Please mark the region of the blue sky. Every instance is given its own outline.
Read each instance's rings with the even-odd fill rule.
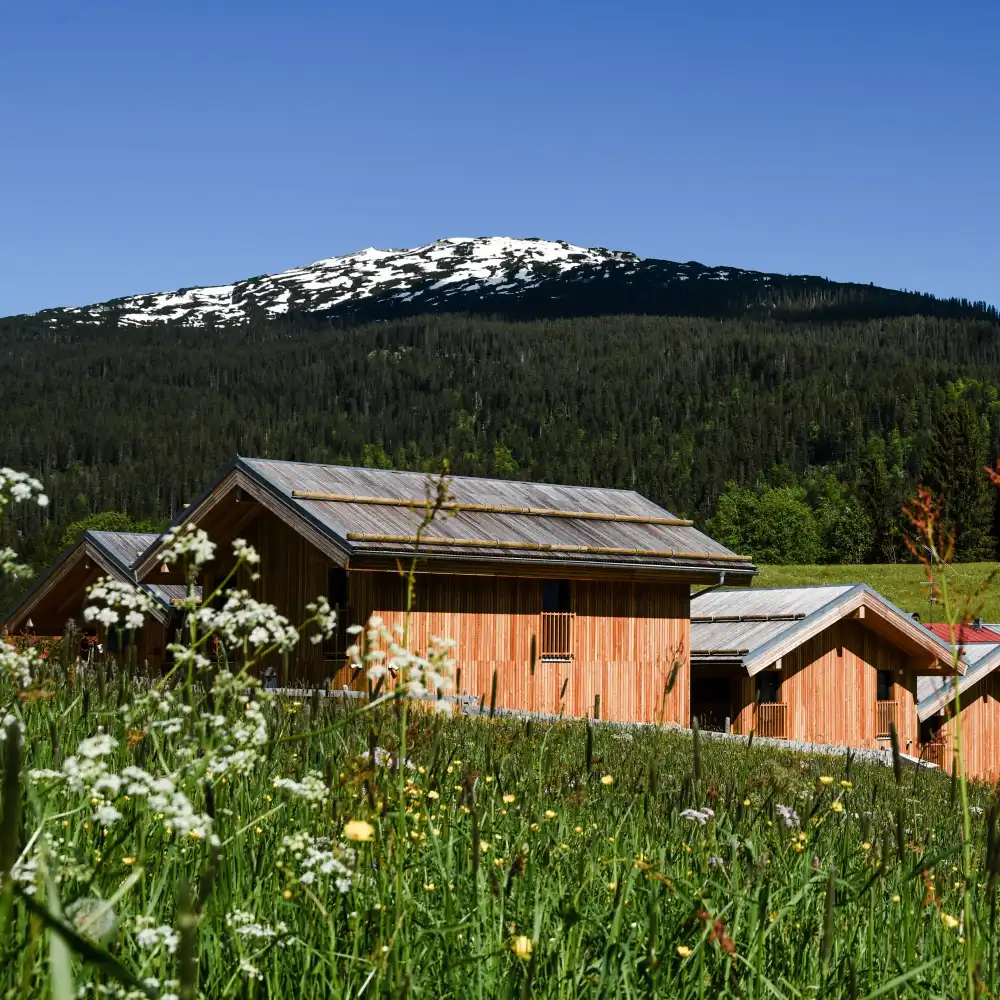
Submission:
[[[458,235],[538,236],[668,258],[866,281],[1000,303],[1000,61],[995,58],[1000,2],[769,2],[481,3],[311,2],[120,3],[31,0],[0,11],[0,315],[139,292],[239,279],[374,245],[404,247]]]

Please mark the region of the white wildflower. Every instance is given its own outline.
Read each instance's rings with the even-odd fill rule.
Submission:
[[[181,527],[170,530],[164,537],[165,549],[162,556],[163,563],[170,565],[178,560],[191,560],[197,567],[213,559],[216,546],[210,541],[206,532],[192,524],[187,524]]]

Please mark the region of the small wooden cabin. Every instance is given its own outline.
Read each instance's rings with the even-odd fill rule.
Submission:
[[[136,583],[133,567],[141,555],[160,539],[158,534],[106,531],[86,531],[75,544],[64,551],[46,574],[35,580],[31,588],[0,622],[10,635],[59,638],[65,635],[68,622],[72,620],[85,645],[88,638],[97,639],[97,629],[84,620],[83,611],[87,604],[87,589],[101,577]],[[161,665],[176,615],[172,600],[183,596],[183,588],[168,584],[152,584],[145,587],[155,601],[151,619],[135,636],[137,662],[157,668]]]
[[[209,565],[203,584],[208,588],[233,565],[226,555],[234,538],[245,538],[261,553],[260,580],[248,586],[295,623],[306,618],[305,604],[324,593],[339,608],[342,624],[363,623],[374,613],[390,626],[403,621],[407,605],[405,571],[416,555],[416,594],[410,621],[411,648],[423,653],[431,635],[455,639],[461,693],[489,698],[495,671],[499,707],[582,716],[595,709],[608,719],[689,722],[689,598],[691,586],[750,581],[755,568],[681,519],[632,491],[456,477],[448,479],[449,498],[417,539],[427,507],[430,477],[418,473],[240,458],[201,499],[182,512],[175,524],[196,523],[219,545],[219,560]],[[293,680],[363,687],[366,682],[344,662],[345,636],[320,646],[301,644],[290,667]],[[136,563],[139,580],[173,581],[175,571],[164,570],[156,545]],[[532,642],[537,658],[531,670]]]
[[[965,674],[959,678],[958,704],[961,711],[962,757],[966,776],[995,782],[1000,776],[1000,636],[1000,626],[994,625],[979,629],[967,626],[955,637],[960,643],[963,656],[968,665]],[[919,682],[917,711],[920,727],[921,756],[950,772],[956,743],[956,707],[953,678],[922,677]]]
[[[870,748],[888,747],[892,723],[896,725],[901,752],[916,755],[919,740],[916,709],[918,677],[939,677],[953,673],[951,648],[866,585],[853,585],[708,591],[691,599],[692,712],[706,727],[821,744]]]

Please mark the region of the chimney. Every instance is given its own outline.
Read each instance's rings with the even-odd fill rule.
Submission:
[[[983,627],[983,621],[981,617],[976,617],[972,624],[973,629],[977,630],[981,630]]]
[[[911,617],[914,621],[919,622],[921,621],[920,614],[917,612],[912,612]]]

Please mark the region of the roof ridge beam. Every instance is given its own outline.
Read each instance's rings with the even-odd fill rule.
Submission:
[[[425,501],[406,499],[292,490],[291,497],[295,499],[403,507],[413,509],[425,509],[430,506],[437,510],[447,510],[457,512],[491,513],[631,523],[690,527],[694,525],[693,520],[667,516],[636,515],[589,511],[570,511],[558,509],[454,502],[450,501],[441,504]]]
[[[347,540],[374,543],[404,544],[417,546],[495,548],[512,550],[599,554],[748,562],[748,557],[731,553],[700,553],[670,550],[570,545],[494,539],[467,539],[443,537],[424,537],[417,535],[389,535],[355,532],[348,532]]]

